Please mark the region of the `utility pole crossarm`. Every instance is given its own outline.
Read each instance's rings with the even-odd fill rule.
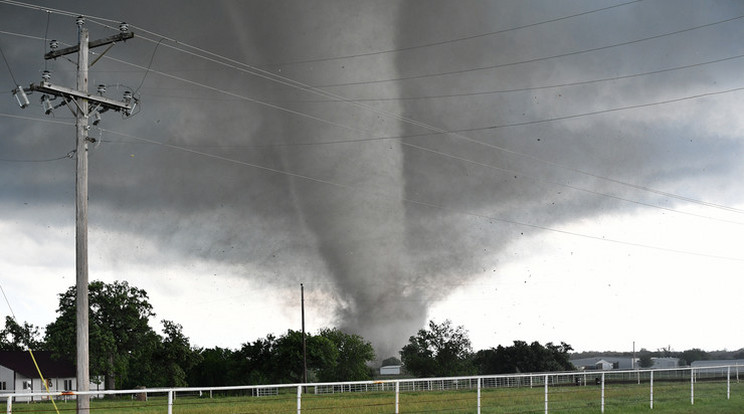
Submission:
[[[30,84],[30,90],[40,92],[72,99],[76,98],[80,99],[84,99],[97,104],[106,109],[117,111],[125,111],[125,113],[131,113],[133,108],[131,102],[127,103],[127,102],[118,101],[98,95],[93,95],[74,89],[52,84],[48,82],[42,82],[39,84]]]
[[[88,47],[89,49],[117,42],[128,40],[134,37],[134,33],[130,32],[125,32],[105,38],[96,40],[89,42]],[[58,57],[78,52],[80,47],[78,44],[70,47],[58,50],[54,50],[47,53],[43,56],[46,60],[55,59]]]

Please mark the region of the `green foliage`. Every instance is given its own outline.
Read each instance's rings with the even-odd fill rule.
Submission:
[[[420,329],[416,335],[409,338],[409,343],[400,351],[401,359],[408,372],[418,377],[454,376],[471,374],[475,372],[475,368],[472,362],[472,347],[466,331],[462,326],[452,327],[451,321],[445,320],[442,324],[437,324],[433,321],[429,322],[428,329]]]
[[[390,357],[385,359],[381,362],[381,366],[392,366],[401,365],[402,363],[399,358],[394,357]]]
[[[159,345],[154,355],[154,361],[158,362],[157,366],[158,370],[156,377],[159,381],[153,383],[157,386],[168,387],[175,387],[188,386],[185,373],[201,361],[201,355],[190,347],[189,339],[182,332],[182,326],[171,321],[163,320],[163,331],[165,335]]]
[[[640,349],[642,350],[639,353],[639,361],[638,363],[640,368],[649,368],[653,365],[652,354],[648,351],[644,349]]]
[[[709,360],[710,356],[708,352],[698,348],[694,348],[682,352],[679,357],[681,365],[691,365],[693,361]]]
[[[335,329],[324,329],[320,331],[320,337],[327,338],[337,351],[337,356],[335,361],[318,370],[318,379],[325,382],[342,381],[353,381],[366,380],[370,379],[369,370],[367,366],[367,362],[374,360],[375,356],[374,350],[370,342],[365,341],[361,336],[353,334],[348,334],[334,328]]]
[[[514,341],[514,346],[504,347],[500,345],[496,348],[478,351],[475,357],[475,364],[480,375],[500,374],[507,373],[562,371],[567,371],[575,369],[569,360],[569,352],[573,347],[563,342],[559,345],[548,343],[544,346],[536,341],[529,345],[523,341]]]
[[[20,325],[10,316],[6,316],[4,329],[0,333],[0,351],[21,351],[29,349],[36,350],[43,348],[43,342],[40,338],[39,328],[26,322]]]
[[[150,318],[155,315],[146,292],[130,285],[125,281],[117,281],[109,284],[99,281],[89,283],[89,344],[91,376],[105,375],[107,389],[130,388],[142,385],[149,386],[186,386],[186,372],[198,362],[199,355],[191,349],[188,339],[183,335],[181,326],[169,321],[163,321],[165,337],[158,335],[148,324]],[[57,319],[46,327],[46,345],[57,357],[75,361],[76,343],[76,287],[72,286],[60,296]]]
[[[187,379],[189,384],[197,384],[201,386],[209,387],[238,384],[230,378],[235,374],[229,371],[232,369],[232,361],[236,352],[226,348],[215,347],[210,349],[200,349],[195,351],[199,356],[198,362],[187,372]]]
[[[298,331],[288,330],[287,334],[279,338],[276,343],[275,354],[276,361],[273,365],[281,374],[281,379],[280,383],[287,382],[299,383],[304,381],[304,372],[302,338],[302,333]],[[307,365],[309,374],[315,371],[327,370],[334,364],[338,357],[339,351],[329,339],[321,336],[306,335],[307,359]],[[313,380],[309,376],[308,380]]]
[[[243,345],[238,351],[217,348],[199,350],[201,359],[188,373],[189,383],[205,386],[260,384],[299,383],[304,381],[304,370],[302,340],[302,332],[290,330],[279,338],[271,335]],[[374,359],[374,353],[371,344],[359,336],[345,333],[337,329],[324,329],[317,335],[306,335],[308,377],[308,381],[343,381],[368,379],[370,373],[366,363]]]

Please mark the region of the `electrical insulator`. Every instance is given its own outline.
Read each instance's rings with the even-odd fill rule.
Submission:
[[[19,105],[22,109],[28,107],[30,103],[29,102],[28,98],[23,88],[19,85],[17,85],[17,88],[12,91],[14,96],[16,99]]]
[[[50,99],[48,95],[43,95],[41,99],[42,107],[43,109],[45,114],[49,115],[53,110],[54,109]]]
[[[130,108],[125,110],[124,112],[126,116],[131,116],[134,111],[135,106],[136,107],[138,100],[134,99],[131,91],[125,91],[123,96],[123,100],[125,104],[130,106]]]
[[[49,83],[51,78],[51,75],[50,71],[46,70],[44,70],[42,74],[42,78],[44,83]]]
[[[99,84],[97,88],[97,91],[99,95],[103,96],[106,91],[106,85],[100,84]]]
[[[76,23],[80,28],[85,22],[85,18],[82,16],[78,16],[76,19]]]
[[[129,31],[129,28],[127,23],[125,22],[121,22],[119,26],[119,28],[120,32],[124,33]]]
[[[56,40],[51,40],[49,44],[49,46],[51,50],[55,50],[58,49],[59,45],[59,42]]]

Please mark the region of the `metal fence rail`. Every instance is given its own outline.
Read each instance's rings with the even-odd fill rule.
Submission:
[[[154,411],[172,414],[175,405],[216,404],[231,397],[249,404],[275,404],[278,411],[301,414],[303,409],[314,413],[339,412],[338,402],[346,393],[358,397],[355,401],[368,412],[400,412],[402,406],[416,404],[422,412],[428,406],[441,408],[443,404],[457,404],[457,411],[481,413],[482,408],[499,406],[502,412],[533,411],[563,411],[588,407],[604,413],[607,406],[616,407],[631,404],[643,404],[652,410],[656,402],[672,398],[684,398],[684,387],[688,387],[689,404],[695,404],[696,391],[710,397],[710,386],[714,387],[716,398],[731,399],[731,382],[738,384],[740,371],[744,365],[647,370],[580,371],[442,378],[408,379],[329,383],[260,385],[253,386],[167,388],[79,392],[27,393],[0,393],[0,404],[4,403],[7,414],[13,413],[13,404],[28,398],[64,400],[74,399],[76,395],[127,397],[133,401],[155,401],[150,406],[161,407]],[[672,388],[677,394],[670,398]]]

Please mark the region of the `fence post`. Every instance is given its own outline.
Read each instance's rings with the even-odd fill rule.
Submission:
[[[605,374],[606,373],[602,372],[601,379],[601,413],[605,413]]]
[[[691,371],[690,380],[690,386],[691,398],[690,396],[691,405],[694,405],[694,368],[691,368],[690,373]]]
[[[169,390],[168,393],[168,414],[172,414],[173,410],[173,395],[174,391],[173,390]]]
[[[301,412],[301,405],[302,391],[302,387],[303,386],[299,385],[297,387],[297,414],[300,414]]]
[[[650,409],[653,409],[653,388],[654,372],[652,371],[650,371]]]
[[[395,384],[395,414],[399,414],[399,403],[400,385],[400,381],[396,381]]]
[[[7,401],[7,414],[11,414],[12,412],[12,396],[8,396]]]
[[[544,386],[545,400],[544,402],[545,414],[548,414],[549,410],[548,395],[548,382],[549,376],[545,374],[544,381]]]
[[[480,380],[481,380],[479,376],[478,378],[478,414],[480,414]]]
[[[729,365],[727,368],[727,400],[730,400],[730,380],[731,368]]]

